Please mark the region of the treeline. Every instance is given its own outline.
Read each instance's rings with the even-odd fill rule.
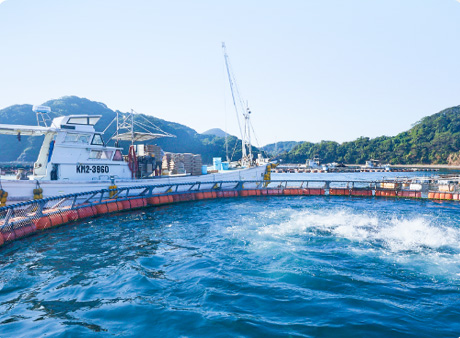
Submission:
[[[409,130],[392,137],[383,136],[372,139],[365,137],[361,137],[354,141],[340,144],[332,141],[323,141],[319,143],[305,142],[297,145],[290,151],[284,153],[279,156],[283,161],[291,163],[301,163],[317,154],[325,162],[341,162],[351,164],[362,164],[369,159],[377,159],[384,163],[397,164],[449,164],[451,160],[460,150],[460,106],[456,106],[424,118],[418,122]]]
[[[281,141],[283,142],[271,143],[273,144],[268,144],[260,148],[268,155],[271,156],[277,156],[277,155],[291,151],[296,145],[303,143],[304,142],[292,141]]]

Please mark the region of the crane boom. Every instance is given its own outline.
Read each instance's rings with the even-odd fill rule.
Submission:
[[[251,166],[253,162],[251,139],[250,128],[251,130],[250,120],[250,116],[251,112],[246,101],[246,105],[239,91],[235,77],[232,70],[229,58],[227,52],[225,43],[223,41],[222,46],[226,68],[234,106],[236,114],[242,142],[242,153],[241,164],[244,166]],[[244,127],[241,126],[240,117],[240,113],[244,118]]]

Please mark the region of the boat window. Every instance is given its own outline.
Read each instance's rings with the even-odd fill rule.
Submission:
[[[89,158],[92,159],[106,159],[110,160],[112,157],[113,151],[92,150],[91,150]]]
[[[89,123],[90,125],[94,125],[99,121],[100,117],[89,117],[88,120],[89,118]]]
[[[100,134],[95,134],[94,136],[91,144],[94,145],[104,145],[104,143]]]
[[[113,161],[123,161],[123,157],[121,152],[120,150],[116,150],[115,153],[114,158],[113,156]]]
[[[68,119],[67,124],[73,124],[84,125],[88,125],[88,118],[86,117],[73,117]]]
[[[64,143],[75,143],[88,144],[90,139],[90,135],[88,134],[87,134],[68,133],[67,133],[64,140]]]

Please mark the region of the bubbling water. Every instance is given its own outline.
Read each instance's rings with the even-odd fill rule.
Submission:
[[[269,212],[262,211],[250,221],[246,219],[239,225],[231,227],[227,230],[235,236],[243,238],[249,243],[252,249],[260,253],[284,252],[304,250],[308,245],[312,250],[315,242],[328,243],[329,248],[336,246],[334,250],[347,250],[354,253],[357,258],[370,255],[383,260],[419,268],[429,273],[440,274],[446,273],[460,277],[460,230],[455,221],[447,218],[440,219],[432,215],[409,214],[401,215],[398,211],[388,212],[383,212],[364,210],[359,208],[336,206],[321,208],[302,208],[298,210],[287,208]]]

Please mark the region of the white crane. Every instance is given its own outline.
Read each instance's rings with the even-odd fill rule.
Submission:
[[[223,41],[222,45],[227,73],[231,91],[233,102],[235,109],[236,113],[242,141],[242,152],[241,165],[244,166],[249,167],[253,165],[253,158],[251,140],[251,129],[250,116],[251,112],[248,106],[247,101],[245,102],[240,94],[236,81],[236,79],[233,73],[230,62],[227,52],[225,43]],[[240,114],[242,114],[244,118],[244,127],[241,126],[240,118]]]

